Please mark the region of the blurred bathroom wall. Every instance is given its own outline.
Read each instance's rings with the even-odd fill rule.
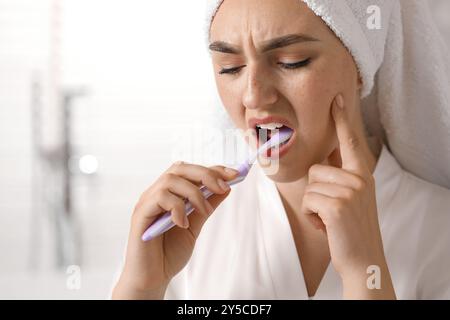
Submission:
[[[129,217],[140,194],[174,159],[174,146],[182,128],[188,132],[193,124],[205,123],[204,112],[210,108],[214,83],[204,42],[203,25],[204,1],[174,1],[122,0],[0,0],[0,298],[42,298],[77,299],[106,298],[122,256],[127,235]],[[450,0],[428,0],[444,39],[450,44]],[[71,282],[76,275],[80,281]]]
[[[139,196],[174,159],[172,147],[181,127],[202,122],[203,111],[207,108],[213,80],[204,43],[203,26],[204,1],[179,1],[175,7],[173,2],[84,0],[0,0],[0,298],[105,298],[120,262],[127,235],[129,217]],[[74,289],[68,282],[74,275],[72,265],[79,266],[82,285]]]

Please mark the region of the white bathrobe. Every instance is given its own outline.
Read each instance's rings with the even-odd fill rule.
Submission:
[[[246,180],[239,185],[233,186],[231,194],[216,210],[203,227],[192,256],[186,267],[170,282],[164,299],[308,299],[303,274],[288,220],[274,182],[267,177],[256,163]],[[378,211],[383,243],[397,298],[402,299],[450,299],[450,191],[422,180],[403,170],[384,145],[374,172]],[[342,286],[340,278],[331,262],[313,299],[342,299]]]

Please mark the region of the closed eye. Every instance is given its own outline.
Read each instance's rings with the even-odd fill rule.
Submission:
[[[239,72],[241,68],[245,67],[244,66],[240,66],[240,67],[229,68],[227,69],[223,68],[219,73],[220,74],[235,74]]]
[[[276,64],[280,65],[283,68],[289,70],[297,69],[303,67],[307,66],[311,61],[310,57],[308,59],[293,63],[284,63],[280,62]],[[224,68],[219,71],[219,74],[237,74],[244,66],[240,66],[238,67],[230,68],[226,69]]]
[[[288,69],[295,69],[300,68],[306,66],[310,63],[311,59],[309,57],[308,59],[301,61],[293,63],[283,63],[279,62],[278,64],[282,66],[283,68]]]

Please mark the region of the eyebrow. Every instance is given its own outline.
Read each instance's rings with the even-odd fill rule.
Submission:
[[[320,41],[317,39],[306,35],[300,34],[290,34],[280,37],[276,38],[263,42],[261,51],[262,53],[279,48],[285,47],[293,44],[305,42]],[[235,54],[241,54],[242,52],[240,49],[228,43],[221,41],[215,41],[208,46],[210,50],[224,53]]]

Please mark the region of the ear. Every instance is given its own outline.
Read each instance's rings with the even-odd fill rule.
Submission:
[[[358,84],[358,89],[361,90],[363,86],[363,82],[361,76],[358,75],[357,86]]]

